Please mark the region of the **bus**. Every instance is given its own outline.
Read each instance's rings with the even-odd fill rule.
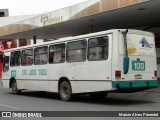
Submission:
[[[22,90],[43,91],[58,93],[63,101],[67,101],[71,99],[75,94],[88,94],[93,97],[100,99],[105,98],[108,92],[135,92],[152,88],[158,87],[157,74],[157,64],[156,55],[154,34],[148,32],[136,30],[128,29],[115,29],[111,30],[103,31],[100,32],[77,36],[58,39],[53,41],[16,48],[10,49],[4,51],[3,62],[3,67],[2,80],[4,88],[11,88],[11,93],[18,94],[22,92]]]

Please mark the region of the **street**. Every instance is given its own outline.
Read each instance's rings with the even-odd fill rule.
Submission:
[[[113,93],[109,93],[105,100],[95,100],[86,95],[80,96],[70,102],[65,102],[60,100],[59,96],[57,94],[41,92],[24,91],[21,95],[17,95],[11,94],[10,90],[1,87],[0,90],[0,111],[159,111],[160,109],[160,88],[152,89],[136,93],[127,94]],[[0,119],[1,120],[7,120],[9,119]],[[12,120],[13,119],[11,119],[8,120]]]

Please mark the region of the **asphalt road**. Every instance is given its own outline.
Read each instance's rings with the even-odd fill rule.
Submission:
[[[20,95],[12,95],[9,89],[5,89],[0,87],[0,111],[160,111],[160,88],[153,89],[141,92],[128,94],[113,93],[109,93],[105,100],[95,100],[86,95],[80,96],[70,102],[67,102],[61,101],[58,95],[51,93],[41,93],[37,92],[25,91]],[[0,118],[0,120],[15,120],[12,118]],[[65,120],[70,120],[70,118],[56,118],[60,120],[62,119]],[[87,118],[87,120],[93,120],[93,118]],[[107,120],[104,117],[100,119]],[[148,118],[154,120],[157,118]],[[83,118],[77,118],[76,119],[80,120]],[[100,118],[94,118],[95,120]],[[42,120],[44,119],[43,117]],[[71,118],[74,119],[76,118]]]

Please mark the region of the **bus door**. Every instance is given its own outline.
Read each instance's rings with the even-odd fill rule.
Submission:
[[[157,70],[155,46],[154,36],[152,33],[136,31],[128,31],[126,34],[126,44],[124,39],[125,35],[123,34],[119,34],[119,49],[118,64],[120,68],[121,73],[121,77],[118,80],[122,82],[126,81],[125,82],[125,84],[123,83],[124,84],[119,83],[120,87],[124,88],[131,87],[135,88],[142,87],[153,87],[157,85],[157,74]],[[126,50],[127,52],[127,53],[125,52]],[[128,60],[126,59],[127,57],[128,59]]]
[[[10,79],[9,68],[9,55],[4,55],[3,58],[3,66],[2,79],[5,81],[5,80],[9,80]],[[8,82],[4,82],[3,83],[3,87],[9,88],[9,86]]]

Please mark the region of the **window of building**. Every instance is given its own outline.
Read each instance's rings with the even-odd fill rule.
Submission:
[[[60,44],[56,45],[51,45],[49,49],[49,63],[52,63],[50,64],[55,63],[64,63],[65,61],[65,44]]]
[[[48,46],[44,46],[44,47],[35,48],[34,51],[35,55],[34,56],[34,64],[36,65],[40,65],[47,64],[48,60]]]
[[[5,13],[4,12],[0,12],[0,17],[4,17],[5,15]]]
[[[5,72],[9,71],[9,56],[5,56],[3,59],[3,72]]]
[[[25,49],[27,50],[22,50],[22,56],[21,61],[21,65],[25,66],[30,65],[34,64],[33,63],[33,49]]]
[[[108,38],[106,35],[105,37],[101,37],[93,38],[89,39],[89,42],[88,45],[89,43],[88,47],[89,45],[88,50],[88,60],[91,61],[102,60],[106,60],[108,57]]]
[[[86,60],[86,40],[80,40],[82,41],[69,42],[67,45],[67,62],[82,62]]]
[[[11,52],[10,65],[13,66],[20,66],[21,52],[22,51],[13,51],[15,52]]]
[[[157,64],[160,65],[160,57],[157,57]]]

